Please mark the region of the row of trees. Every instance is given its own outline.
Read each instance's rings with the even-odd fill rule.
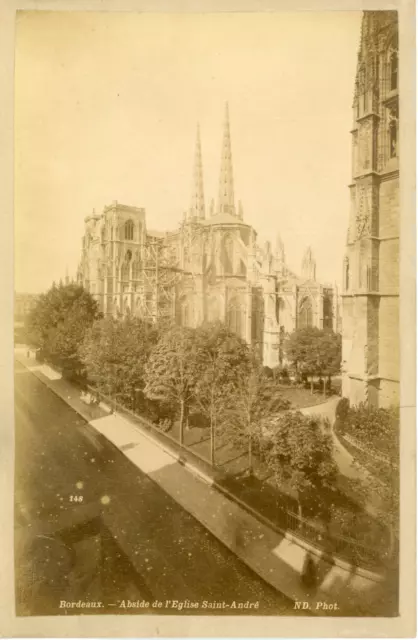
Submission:
[[[280,393],[280,388],[262,366],[257,354],[246,343],[220,323],[204,325],[196,329],[167,325],[154,325],[133,317],[118,320],[102,317],[93,298],[82,287],[72,284],[65,286],[54,286],[40,298],[28,318],[26,329],[29,342],[40,348],[45,358],[61,368],[66,376],[87,381],[104,394],[112,397],[125,406],[148,416],[155,422],[164,419],[178,426],[180,443],[184,441],[184,429],[196,414],[203,418],[210,432],[211,462],[215,463],[215,443],[228,441],[238,449],[246,448],[250,473],[257,456],[263,458],[279,488],[285,484],[293,488],[300,508],[307,495],[314,496],[335,486],[337,471],[333,458],[331,438],[318,419],[293,410]],[[370,448],[376,448],[376,443],[387,443],[385,461],[375,461],[376,473],[367,475],[363,484],[356,487],[357,495],[363,492],[366,502],[373,495],[381,496],[381,509],[396,538],[399,500],[399,421],[396,411],[372,410],[366,407],[350,408],[344,399],[339,405],[338,422],[346,431]],[[285,341],[285,353],[291,367],[300,378],[318,376],[324,379],[338,372],[341,358],[341,339],[335,334],[309,328],[292,333]]]
[[[238,449],[247,448],[249,473],[253,472],[254,454],[262,455],[280,485],[285,477],[300,495],[309,486],[319,486],[333,482],[336,471],[332,458],[331,440],[321,429],[318,421],[291,410],[289,402],[282,397],[276,383],[266,375],[258,356],[246,343],[221,323],[207,324],[195,329],[167,325],[161,326],[151,325],[139,318],[131,317],[120,320],[100,317],[95,301],[80,287],[70,285],[54,287],[41,298],[29,317],[28,327],[32,342],[41,348],[46,357],[63,368],[81,374],[102,393],[115,398],[127,407],[148,415],[157,422],[162,417],[178,424],[180,444],[184,442],[184,431],[192,415],[201,415],[210,430],[211,462],[215,463],[215,445],[218,440],[233,443]],[[296,364],[301,367],[300,354]]]

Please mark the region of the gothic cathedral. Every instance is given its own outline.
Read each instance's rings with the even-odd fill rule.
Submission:
[[[202,154],[199,127],[196,140],[191,203],[176,231],[160,232],[148,230],[144,209],[113,203],[101,213],[86,217],[78,281],[96,297],[104,314],[121,315],[134,314],[155,321],[162,317],[174,318],[180,325],[195,327],[205,321],[222,321],[250,344],[258,349],[265,365],[272,367],[281,364],[283,357],[282,348],[285,335],[298,327],[312,326],[340,330],[340,311],[337,287],[319,284],[316,279],[316,263],[311,248],[306,250],[302,263],[301,276],[297,276],[287,268],[283,243],[279,235],[273,248],[269,242],[262,247],[258,246],[256,230],[245,222],[242,204],[235,201],[229,113],[226,105],[222,145],[218,197],[216,203],[212,200],[208,212],[205,205]]]

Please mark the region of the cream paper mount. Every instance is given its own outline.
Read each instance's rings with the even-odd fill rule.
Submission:
[[[6,637],[337,637],[411,637],[415,632],[415,224],[415,35],[413,2],[371,3],[203,2],[39,2],[1,4],[2,152],[2,323],[2,481],[0,633]]]

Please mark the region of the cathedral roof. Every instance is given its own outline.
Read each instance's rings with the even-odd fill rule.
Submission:
[[[219,213],[204,220],[202,224],[211,225],[238,225],[247,227],[251,225],[245,223],[238,217],[228,213]]]

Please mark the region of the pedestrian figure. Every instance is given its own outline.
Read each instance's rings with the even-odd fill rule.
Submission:
[[[308,553],[305,560],[302,571],[301,578],[302,583],[309,589],[315,586],[316,582],[316,567],[311,555]]]

